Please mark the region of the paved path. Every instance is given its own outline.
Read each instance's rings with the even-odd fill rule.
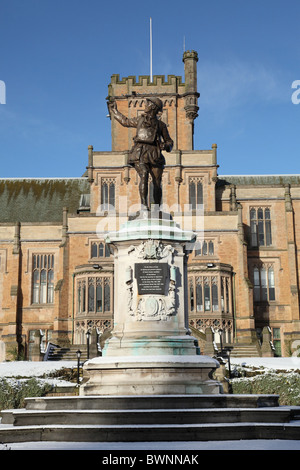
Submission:
[[[148,450],[175,451],[179,452],[185,450],[189,451],[198,450],[300,450],[300,441],[296,440],[245,440],[241,441],[218,441],[196,442],[151,442],[147,443],[139,442],[128,443],[112,442],[108,443],[58,442],[36,442],[18,443],[0,444],[0,450],[88,450],[111,451],[117,451],[124,450],[129,451]]]

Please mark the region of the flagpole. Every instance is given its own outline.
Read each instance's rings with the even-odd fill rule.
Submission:
[[[152,74],[152,19],[150,16],[150,80],[152,84],[152,77],[153,79]]]

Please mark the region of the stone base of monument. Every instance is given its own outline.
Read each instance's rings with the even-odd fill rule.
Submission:
[[[177,357],[183,355],[193,356],[196,354],[200,354],[200,350],[197,346],[197,340],[192,336],[188,335],[166,336],[148,338],[147,336],[136,338],[127,337],[123,338],[112,337],[103,350],[103,356],[107,357],[114,356],[120,357],[130,356],[134,357],[141,356],[159,356],[164,355]]]
[[[170,214],[151,214],[125,222],[117,232],[109,233],[106,241],[114,252],[114,325],[111,339],[106,344],[102,356],[90,360],[83,365],[83,382],[80,388],[80,395],[156,395],[179,394],[220,394],[220,384],[211,376],[220,363],[210,357],[200,355],[194,338],[189,335],[187,308],[187,262],[188,254],[195,236],[194,232],[183,230],[172,220]]]
[[[214,359],[206,356],[192,355],[175,356],[171,355],[156,356],[98,357],[87,362],[84,367],[83,382],[80,388],[80,395],[164,395],[171,394],[175,395],[190,394],[217,394],[221,392],[219,383],[211,377],[218,364]]]

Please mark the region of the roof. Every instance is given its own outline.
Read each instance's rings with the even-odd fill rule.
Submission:
[[[79,207],[81,195],[90,193],[90,185],[86,178],[82,177],[78,178],[14,178],[0,179],[0,223],[31,222],[29,223],[39,222],[62,223],[63,207],[68,208],[69,213],[76,213]]]
[[[251,185],[255,186],[260,185],[284,185],[288,184],[295,185],[300,185],[300,175],[295,174],[275,175],[219,175],[218,178],[217,186],[222,186],[232,184],[237,186],[242,185]]]

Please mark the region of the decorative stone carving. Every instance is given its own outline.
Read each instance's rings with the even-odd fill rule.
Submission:
[[[165,321],[171,315],[171,311],[168,308],[167,303],[165,298],[159,297],[149,296],[151,297],[145,297],[139,300],[136,313],[136,317],[137,321],[145,321],[154,320],[158,321],[162,320]]]
[[[172,253],[173,254],[175,250],[171,245],[163,245],[159,240],[155,240],[149,239],[142,243],[137,247],[131,246],[128,251],[128,255],[135,250],[138,258],[147,259],[161,259],[168,256]]]
[[[176,267],[172,266],[170,272],[170,278],[168,292],[168,296],[156,295],[143,295],[138,301],[135,312],[133,306],[133,288],[132,281],[127,281],[128,303],[128,312],[130,316],[135,316],[137,321],[162,320],[166,320],[170,317],[176,314]]]

